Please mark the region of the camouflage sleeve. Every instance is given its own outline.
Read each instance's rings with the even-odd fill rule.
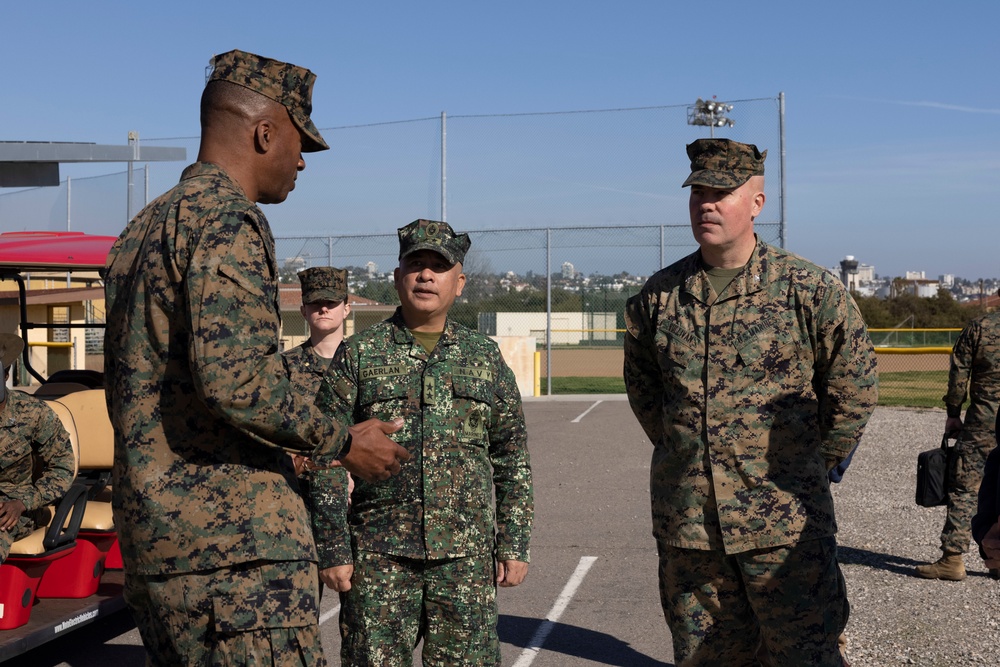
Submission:
[[[530,555],[530,537],[533,520],[533,485],[527,441],[527,434],[520,395],[513,372],[496,353],[499,371],[494,391],[495,403],[489,427],[489,448],[490,460],[494,470],[493,476],[496,498],[497,532],[496,540],[497,558],[501,560],[516,560],[529,563]]]
[[[817,348],[813,383],[818,397],[822,448],[822,453],[829,469],[844,460],[859,442],[869,418],[877,403],[878,394],[875,352],[860,312],[848,292],[837,284],[826,283],[815,292],[819,306],[816,312]]]
[[[262,231],[261,225],[267,225],[244,212],[221,211],[216,218],[217,222],[205,231],[189,264],[186,284],[191,331],[189,358],[196,390],[202,401],[222,419],[261,442],[290,450],[338,453],[346,438],[346,429],[320,412],[314,405],[313,397],[301,396],[293,389],[285,363],[276,346],[280,330],[280,318],[277,307],[272,248],[268,244],[269,230]]]
[[[33,440],[33,457],[35,461],[35,469],[42,471],[32,486],[25,486],[26,496],[19,498],[29,511],[52,503],[67,493],[74,480],[75,474],[75,456],[69,436],[58,417],[49,407],[41,403],[36,406],[39,414]]]
[[[946,408],[948,417],[960,417],[962,406],[966,402],[973,364],[979,343],[981,330],[979,320],[971,323],[962,330],[951,352],[947,392],[943,398]]]
[[[656,350],[652,332],[653,327],[650,318],[643,305],[644,292],[632,297],[627,301],[625,309],[625,321],[627,332],[624,338],[624,355],[623,374],[628,398],[632,411],[649,439],[654,444],[662,439],[662,383],[659,376]]]
[[[353,563],[348,519],[349,500],[348,491],[348,473],[343,467],[318,470],[312,474],[308,485],[310,497],[312,525],[319,558],[320,569]],[[356,382],[352,382],[347,356],[347,346],[342,344],[323,379],[316,399],[317,408],[346,426],[353,424],[353,408],[357,394]],[[329,465],[329,459],[314,459],[317,465]],[[356,364],[351,363],[350,367],[357,368]]]
[[[321,382],[315,401],[317,409],[343,426],[346,434],[347,427],[355,423],[354,413],[358,392],[357,351],[344,343],[338,350]],[[314,462],[320,466],[328,466],[336,457],[339,451],[313,455]]]
[[[320,569],[353,563],[349,529],[347,521],[348,503],[348,472],[342,467],[307,472],[308,480],[307,484],[310,500],[312,528],[318,554]]]

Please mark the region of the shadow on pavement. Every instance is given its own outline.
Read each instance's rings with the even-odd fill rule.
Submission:
[[[555,623],[543,646],[542,650],[549,653],[558,653],[591,661],[595,663],[620,667],[673,667],[673,663],[666,663],[638,652],[628,644],[610,635],[588,629],[561,623]],[[502,642],[523,648],[527,646],[543,621],[533,618],[505,615],[500,614],[498,628],[499,637]]]
[[[838,545],[837,552],[837,558],[841,565],[861,565],[910,577],[917,577],[913,567],[926,562],[898,556]]]
[[[838,545],[837,554],[840,565],[861,565],[910,577],[919,578],[914,569],[916,565],[921,565],[930,562],[896,556],[891,554],[880,553]],[[987,578],[989,575],[988,571],[967,570],[967,577],[976,577]]]

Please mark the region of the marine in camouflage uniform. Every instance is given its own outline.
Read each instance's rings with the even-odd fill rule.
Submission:
[[[763,205],[763,164],[767,153],[726,139],[701,139],[689,145],[692,229],[702,249],[651,276],[639,294],[627,301],[624,376],[631,408],[653,445],[650,479],[653,532],[659,550],[661,600],[672,636],[677,667],[696,665],[756,665],[761,644],[777,665],[841,666],[837,640],[847,622],[848,608],[844,581],[836,561],[836,525],[828,471],[847,457],[858,441],[878,398],[874,351],[858,309],[842,284],[830,273],[805,260],[757,239],[751,223]]]
[[[301,395],[315,398],[330,365],[333,355],[343,344],[343,319],[349,313],[346,269],[331,267],[312,267],[298,273],[302,292],[302,314],[308,325],[311,320],[306,308],[321,308],[315,315],[327,317],[324,329],[310,327],[310,336],[306,341],[284,353],[293,385]],[[342,501],[349,489],[349,475],[343,467],[312,469],[311,460],[301,455],[295,455],[296,468],[305,470],[298,476],[302,495],[309,513],[316,545],[321,573],[334,567],[352,564],[349,533],[346,522],[346,504]],[[338,316],[331,311],[341,307],[339,324],[334,330],[332,323]],[[327,349],[327,342],[337,343],[334,349]]]
[[[254,202],[283,202],[304,164],[300,154],[328,148],[309,117],[314,76],[309,70],[239,51],[218,55],[202,99],[202,142],[198,161],[185,169],[179,184],[147,206],[125,229],[109,253],[106,276],[107,321],[105,365],[109,411],[115,434],[113,506],[125,568],[125,594],[153,665],[275,664],[325,665],[318,634],[316,554],[309,523],[287,452],[303,451],[322,461],[334,458],[347,438],[346,428],[322,413],[292,385],[278,347],[280,323],[274,241],[267,220]]]
[[[967,551],[971,537],[971,520],[976,508],[979,487],[982,482],[986,458],[996,445],[995,427],[1000,399],[1000,312],[993,312],[970,322],[961,332],[951,353],[948,388],[943,400],[947,411],[945,430],[948,435],[958,435],[954,465],[948,472],[948,494],[946,518],[941,534],[942,557],[936,562],[915,567],[921,577],[961,581],[966,575],[962,554]],[[963,424],[960,411],[968,396],[969,404]]]
[[[29,535],[37,528],[45,526],[50,518],[45,508],[66,494],[74,480],[76,466],[75,455],[69,435],[55,412],[42,401],[21,392],[7,389],[4,383],[0,388],[0,562],[4,561],[9,554],[12,543]],[[9,376],[11,365],[23,349],[23,341],[18,335],[0,333],[0,352],[5,383]]]
[[[403,304],[391,318],[347,339],[320,394],[319,404],[349,421],[402,416],[406,424],[393,436],[413,455],[397,477],[383,483],[356,482],[349,517],[355,570],[352,586],[345,596],[341,620],[343,665],[355,667],[411,665],[413,649],[422,637],[424,665],[499,666],[500,650],[497,629],[496,585],[517,585],[526,571],[533,510],[533,492],[525,425],[517,383],[494,341],[445,317],[464,281],[460,266],[470,242],[466,234],[456,235],[447,224],[420,219],[400,229],[400,266],[396,271],[396,286]],[[457,271],[460,277],[457,293],[453,290]],[[431,319],[437,326],[416,326]]]

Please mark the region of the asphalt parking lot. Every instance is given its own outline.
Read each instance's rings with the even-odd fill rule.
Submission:
[[[655,546],[651,536],[648,503],[648,464],[650,448],[622,395],[531,398],[525,404],[536,489],[536,517],[528,579],[519,588],[499,590],[500,624],[504,667],[572,667],[590,665],[637,667],[672,665],[671,643],[658,602]],[[965,557],[971,575],[966,582],[928,582],[912,577],[912,565],[935,556],[941,513],[913,506],[911,480],[917,452],[932,445],[944,421],[944,410],[894,411],[879,408],[844,483],[836,487],[842,558],[854,609],[847,633],[852,640],[854,667],[901,664],[934,665],[982,664],[962,658],[971,650],[1000,658],[1000,647],[981,647],[977,627],[986,618],[1000,618],[1000,587],[988,579],[976,554]],[[16,658],[10,664],[28,667],[144,665],[144,653],[126,612]],[[322,638],[331,665],[340,665],[335,595],[325,595],[323,605]]]
[[[503,664],[536,667],[604,664],[635,667],[670,664],[669,638],[659,608],[655,574],[655,546],[650,536],[648,512],[648,449],[623,397],[527,400],[525,408],[536,488],[536,518],[531,551],[532,562],[526,582],[516,589],[499,589],[500,634],[503,645]],[[143,666],[145,654],[126,611],[12,660],[8,664],[36,667]],[[322,632],[324,647],[332,665],[338,665],[340,642],[337,628],[336,595],[324,595]]]

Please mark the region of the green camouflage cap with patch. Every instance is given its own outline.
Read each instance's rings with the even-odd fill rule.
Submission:
[[[301,284],[302,298],[302,304],[308,304],[320,301],[328,301],[341,302],[346,300],[348,295],[347,278],[347,270],[333,267],[312,267],[297,273]]]
[[[9,368],[22,352],[24,348],[24,342],[22,338],[15,334],[10,334],[4,333],[0,335],[0,362],[4,371]]]
[[[467,233],[456,234],[447,223],[422,219],[418,219],[398,230],[400,246],[399,259],[420,250],[427,249],[437,252],[453,264],[464,262],[465,255],[471,245],[471,241]]]
[[[685,187],[692,185],[701,185],[713,188],[726,189],[736,188],[747,182],[752,176],[764,174],[764,167],[767,151],[760,152],[755,145],[736,142],[729,139],[720,139],[711,138],[697,140],[687,146],[687,153],[691,161],[691,173],[681,186]]]
[[[307,69],[239,50],[233,50],[211,58],[210,64],[213,68],[208,81],[220,80],[237,84],[282,104],[287,110],[294,123],[303,134],[303,152],[316,152],[330,148],[310,118],[312,108],[311,97],[316,75]]]

